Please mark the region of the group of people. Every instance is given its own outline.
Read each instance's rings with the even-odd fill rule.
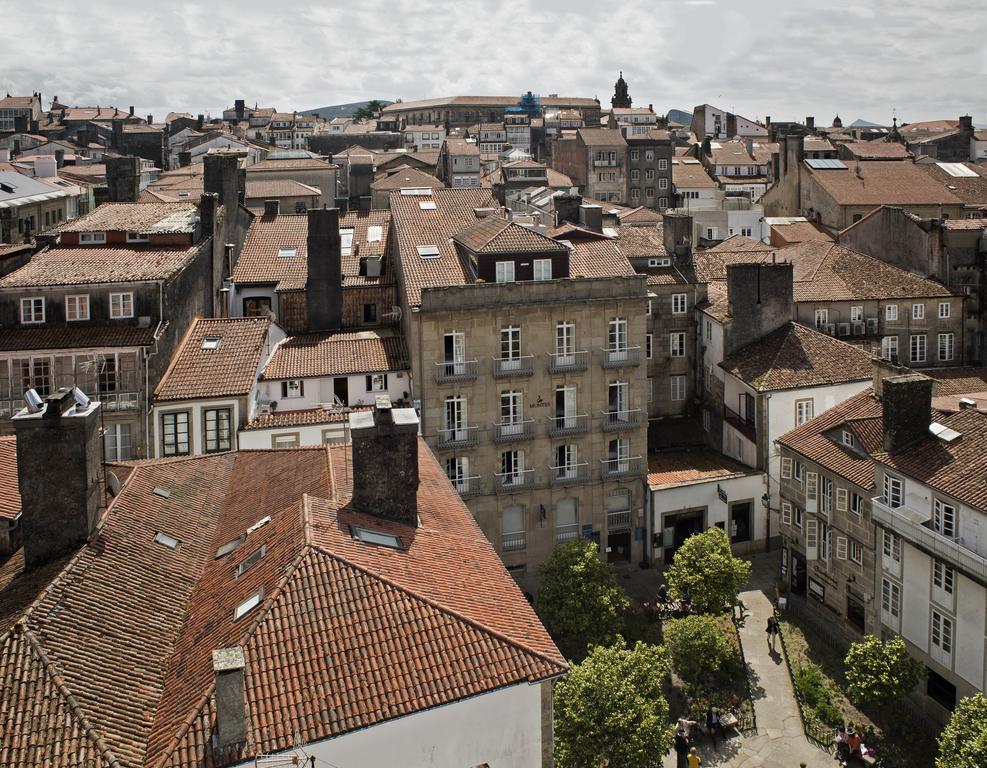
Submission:
[[[690,613],[692,608],[692,601],[690,590],[686,587],[680,599],[677,600],[669,596],[667,584],[661,582],[656,595],[656,605],[659,611],[668,612],[675,616],[682,616]]]
[[[851,759],[859,763],[863,764],[863,742],[860,734],[851,724],[845,727],[841,725],[837,730],[835,739],[836,745],[836,757],[840,762],[842,766],[846,766]]]
[[[674,744],[677,760],[677,768],[700,768],[702,762],[697,752],[696,747],[692,745],[692,733],[690,729],[698,726],[697,721],[693,721],[680,717],[677,723]],[[717,749],[717,736],[725,738],[724,732],[718,709],[714,706],[710,706],[707,710],[705,718],[706,730],[713,742],[714,749]]]

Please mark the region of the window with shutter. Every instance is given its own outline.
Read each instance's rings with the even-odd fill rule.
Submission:
[[[792,506],[788,501],[783,501],[781,507],[781,515],[782,523],[786,525],[790,525],[792,517]]]
[[[782,458],[781,463],[781,475],[783,479],[791,479],[792,475],[792,458]]]
[[[811,512],[816,512],[818,508],[818,473],[814,472],[806,472],[805,476],[806,482],[806,511]]]
[[[836,492],[836,506],[838,511],[847,511],[848,503],[848,490],[839,487]]]
[[[836,536],[836,557],[840,560],[846,560],[848,551],[848,538],[841,536]]]
[[[806,560],[818,560],[818,521],[814,518],[806,518],[805,524]]]

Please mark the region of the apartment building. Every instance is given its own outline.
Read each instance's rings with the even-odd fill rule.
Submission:
[[[447,135],[445,126],[440,124],[434,125],[414,125],[406,127],[402,132],[404,147],[409,150],[440,149]]]
[[[708,137],[715,139],[731,139],[735,137],[767,139],[769,134],[768,128],[758,122],[743,117],[709,104],[703,104],[694,108],[691,126],[691,132],[700,139]]]
[[[447,138],[442,142],[437,169],[437,176],[449,187],[459,188],[466,187],[479,187],[481,183],[481,165],[480,148],[475,142],[460,138]]]
[[[943,722],[961,697],[986,689],[984,645],[987,640],[983,606],[986,599],[987,555],[983,533],[987,520],[987,505],[973,477],[980,475],[986,429],[982,395],[987,385],[985,369],[939,369],[922,375],[887,363],[876,362],[871,387],[779,439],[781,454],[782,574],[793,594],[807,597],[807,607],[850,640],[866,634],[898,634],[905,639],[910,653],[925,665],[924,700],[931,717]]]
[[[529,93],[524,96],[456,96],[398,102],[384,106],[381,118],[402,121],[405,125],[446,124],[457,126],[470,126],[480,122],[501,122],[510,109],[518,106],[525,97],[536,100],[541,110],[569,111],[578,113],[586,125],[596,125],[600,123],[600,103],[596,98],[553,96],[536,97]]]
[[[331,206],[335,205],[339,167],[322,159],[315,157],[285,157],[283,158],[267,158],[248,166],[246,170],[247,181],[296,181],[322,191],[317,205]]]
[[[503,218],[486,190],[437,190],[418,196],[392,194],[391,203],[398,253],[403,326],[409,347],[414,391],[422,416],[422,432],[481,527],[515,575],[532,574],[559,541],[581,536],[596,540],[611,561],[639,561],[644,555],[643,483],[646,448],[646,369],[643,351],[647,305],[646,277],[638,275],[610,239],[562,242]]]
[[[626,203],[628,193],[628,168],[627,164],[628,144],[620,130],[606,128],[580,128],[572,135],[559,137],[554,143],[552,150],[552,168],[569,176],[585,196],[607,202]]]
[[[672,161],[674,150],[667,131],[652,129],[639,130],[640,126],[621,125],[620,129],[623,133],[627,146],[627,193],[624,199],[630,206],[645,206],[662,212],[671,206],[673,199]]]
[[[899,360],[914,368],[957,366],[963,362],[965,350],[964,294],[954,293],[937,280],[921,276],[831,241],[808,240],[780,249],[736,235],[710,249],[695,253],[697,274],[711,282],[723,282],[729,264],[789,262],[794,268],[794,321],[859,346],[880,357]]]
[[[707,137],[702,144],[700,152],[700,159],[709,172],[717,179],[725,194],[729,196],[744,196],[754,203],[758,203],[769,185],[770,154],[755,151],[755,140],[712,141]]]
[[[42,110],[41,93],[35,93],[30,96],[12,96],[8,93],[4,98],[0,98],[0,132],[26,131],[30,130],[32,121],[36,121],[40,118]]]
[[[674,206],[693,214],[698,211],[719,209],[723,195],[717,183],[708,173],[700,160],[688,157],[678,157],[671,160]]]

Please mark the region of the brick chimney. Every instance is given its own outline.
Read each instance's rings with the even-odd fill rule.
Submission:
[[[377,397],[374,410],[353,412],[349,417],[353,462],[353,506],[359,511],[413,526],[417,525],[417,491],[419,483],[418,458],[418,442],[419,420],[413,408],[393,409],[389,398],[385,395]]]
[[[886,379],[911,373],[911,369],[906,366],[901,365],[894,361],[875,357],[871,359],[872,381],[872,389],[875,397],[881,399],[883,392],[883,383]]]
[[[342,308],[341,241],[339,233],[339,209],[320,208],[308,210],[307,264],[306,301],[309,331],[329,331],[338,330],[342,324],[341,312]]]
[[[84,407],[77,403],[70,388],[63,388],[43,399],[41,406],[34,412],[25,407],[11,419],[16,432],[18,479],[22,503],[22,532],[25,562],[28,567],[42,565],[70,552],[78,545],[88,540],[96,529],[101,501],[100,482],[102,463],[102,444],[99,432],[99,403],[93,401]]]
[[[108,191],[108,201],[118,203],[130,203],[137,202],[140,190],[140,162],[138,157],[130,156],[105,158],[106,172],[106,179]]]
[[[724,355],[728,355],[774,331],[793,319],[793,266],[790,262],[765,264],[757,263],[731,264],[727,266],[727,281],[729,316],[727,323]]]
[[[934,382],[931,378],[918,373],[909,373],[904,375],[892,376],[883,380],[882,391],[883,420],[884,424],[884,447],[887,452],[893,454],[908,448],[929,435],[929,427],[931,423],[932,397]]]
[[[246,713],[244,689],[244,679],[245,659],[242,647],[237,646],[212,651],[214,675],[217,724],[217,736],[220,748],[244,742],[246,738]]]

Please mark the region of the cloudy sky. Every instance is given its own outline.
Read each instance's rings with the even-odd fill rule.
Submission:
[[[21,94],[42,91],[46,108],[53,94],[68,104],[135,106],[139,114],[161,117],[170,110],[217,115],[237,97],[287,111],[375,98],[408,100],[458,94],[511,95],[527,91],[609,99],[618,70],[623,70],[636,105],[652,104],[658,112],[709,102],[751,118],[794,120],[813,114],[825,126],[837,112],[846,122],[859,117],[888,123],[894,109],[903,121],[950,118],[969,112],[978,126],[987,126],[987,8],[984,0],[627,0],[618,3],[595,0],[337,0],[277,2],[270,0],[200,0],[194,3],[90,0],[83,9],[58,2],[48,12],[5,15],[17,34],[6,34],[0,50],[0,91]]]

